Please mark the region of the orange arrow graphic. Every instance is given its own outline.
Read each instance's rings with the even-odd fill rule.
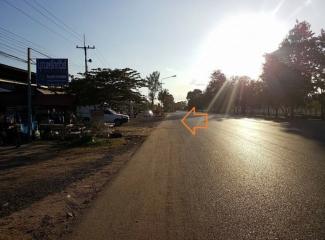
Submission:
[[[186,113],[186,114],[181,121],[184,126],[189,130],[192,135],[196,135],[196,129],[204,129],[208,128],[208,114],[206,113],[196,113],[195,107],[193,107],[190,111]],[[193,116],[198,117],[204,117],[204,126],[200,125],[192,127],[189,126],[186,120],[193,112]]]

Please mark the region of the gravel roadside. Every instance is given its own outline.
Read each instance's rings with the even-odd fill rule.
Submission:
[[[149,121],[135,121],[120,127],[116,129],[123,134],[122,138],[111,139],[107,142],[95,146],[87,147],[62,148],[52,142],[38,142],[25,146],[18,150],[10,149],[0,149],[0,222],[0,240],[15,239],[59,239],[65,234],[70,232],[71,227],[77,219],[102,189],[127,162],[161,119],[157,119]]]

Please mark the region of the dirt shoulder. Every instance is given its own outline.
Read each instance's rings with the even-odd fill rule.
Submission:
[[[0,240],[7,239],[58,239],[68,232],[84,208],[88,208],[92,201],[105,185],[132,156],[161,119],[156,119],[149,121],[133,121],[117,129],[124,137],[102,140],[97,143],[81,147],[68,147],[56,142],[36,142],[17,149],[5,148],[0,149]]]

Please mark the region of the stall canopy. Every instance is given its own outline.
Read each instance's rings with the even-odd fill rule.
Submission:
[[[64,91],[55,91],[47,89],[42,89],[38,88],[35,95],[34,104],[40,106],[58,106],[65,107],[72,106],[75,100],[75,96],[67,93]]]

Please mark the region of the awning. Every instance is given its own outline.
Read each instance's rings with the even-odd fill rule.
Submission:
[[[37,92],[35,96],[34,103],[35,105],[42,106],[64,106],[68,107],[73,105],[75,101],[75,96],[70,94],[63,91],[53,91],[46,89],[37,89]]]
[[[12,92],[12,91],[4,88],[0,88],[0,93],[5,93]]]

